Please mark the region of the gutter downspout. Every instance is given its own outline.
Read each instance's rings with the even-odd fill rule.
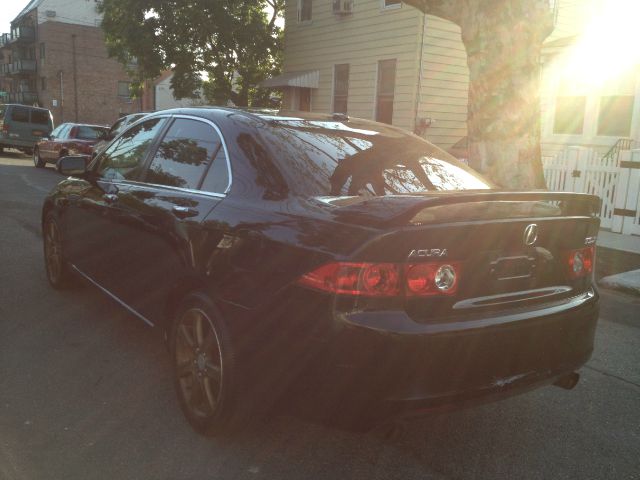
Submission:
[[[424,44],[425,40],[426,20],[427,15],[423,13],[422,18],[422,31],[421,31],[418,68],[417,88],[415,104],[414,127],[413,131],[416,132],[419,126],[418,121],[419,112],[421,101],[422,74],[423,70],[423,66]]]
[[[73,71],[74,93],[74,110],[75,122],[78,123],[78,97],[77,74],[76,49],[76,34],[71,34],[72,42],[72,65]]]

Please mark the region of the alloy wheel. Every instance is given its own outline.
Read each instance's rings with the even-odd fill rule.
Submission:
[[[209,418],[214,415],[219,404],[221,395],[222,377],[222,358],[219,340],[211,321],[203,310],[197,308],[192,308],[184,312],[177,325],[175,351],[175,366],[178,384],[186,406],[192,415],[197,418]]]

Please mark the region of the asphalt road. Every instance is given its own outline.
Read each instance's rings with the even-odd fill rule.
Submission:
[[[173,392],[167,353],[157,334],[91,287],[63,293],[48,288],[43,266],[39,219],[42,198],[61,178],[52,168],[36,169],[25,155],[6,153],[0,160],[0,480],[77,479],[352,479],[640,479],[640,299],[604,291],[594,357],[582,371],[581,383],[572,391],[550,387],[494,404],[411,422],[397,437],[387,440],[378,435],[350,433],[286,416],[271,419],[237,438],[212,440],[196,435],[182,418]]]

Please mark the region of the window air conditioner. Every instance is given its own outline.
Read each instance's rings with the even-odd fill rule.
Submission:
[[[351,14],[353,9],[353,0],[333,0],[333,13],[336,14],[343,15],[347,14]]]

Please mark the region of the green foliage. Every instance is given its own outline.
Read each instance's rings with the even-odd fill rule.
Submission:
[[[174,72],[172,87],[177,98],[193,97],[200,87],[204,87],[206,97],[211,103],[224,104],[229,100],[240,106],[265,102],[268,92],[256,89],[256,85],[266,77],[279,73],[282,60],[282,29],[275,24],[276,18],[281,17],[284,7],[284,0],[118,0],[104,0],[99,8],[104,15],[102,24],[109,53],[127,67],[138,86],[146,80],[155,78],[164,70],[170,69]],[[203,84],[203,73],[208,79]]]

